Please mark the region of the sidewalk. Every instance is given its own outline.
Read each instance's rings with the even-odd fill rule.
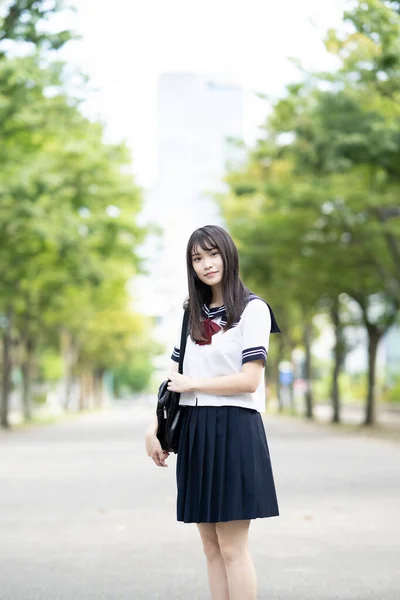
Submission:
[[[376,406],[376,423],[374,427],[378,429],[386,429],[400,432],[400,404],[391,404],[378,402]],[[365,417],[365,403],[358,404],[341,402],[340,411],[340,423],[344,425],[363,426]],[[313,403],[313,410],[314,420],[323,423],[330,423],[332,420],[333,410],[331,402],[328,400]],[[304,416],[306,410],[304,397],[297,395],[294,400],[295,410],[296,416]],[[278,405],[276,401],[271,399],[267,404],[268,412],[279,415]],[[290,414],[290,409],[289,398],[287,398],[284,404],[284,409],[283,414]]]
[[[400,431],[400,411],[396,407],[390,408],[386,406],[382,406],[378,405],[376,419],[377,425]],[[365,414],[365,406],[349,405],[342,406],[340,414],[342,423],[347,424],[361,424],[364,422]],[[315,418],[325,422],[330,421],[333,413],[332,406],[328,404],[316,404],[314,407]]]
[[[144,432],[153,414],[153,405],[143,402],[96,414],[89,414],[48,427],[17,428],[9,435],[0,436],[0,565],[0,600],[209,600],[206,566],[196,526],[176,522],[175,455],[169,456],[169,469],[157,469],[144,450]],[[399,599],[400,579],[398,564],[400,532],[398,513],[400,486],[398,475],[400,447],[387,441],[354,435],[343,428],[307,422],[304,418],[275,417],[266,413],[265,424],[272,461],[280,511],[279,518],[255,520],[251,525],[250,544],[257,570],[260,600],[395,600]]]

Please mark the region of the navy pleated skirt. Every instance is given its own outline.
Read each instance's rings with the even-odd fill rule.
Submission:
[[[210,406],[184,407],[176,467],[177,483],[177,521],[201,523],[206,522],[220,522],[278,516],[279,512],[269,451],[263,423],[260,413],[255,410],[231,406],[214,407]]]

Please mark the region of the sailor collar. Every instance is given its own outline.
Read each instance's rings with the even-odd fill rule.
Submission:
[[[202,317],[205,319],[210,319],[221,318],[220,325],[222,327],[226,326],[227,320],[226,309],[224,305],[218,307],[214,307],[210,308],[205,302],[202,307]],[[255,294],[250,294],[248,301],[249,302],[255,299],[261,300],[266,303],[270,311],[271,321],[271,333],[278,333],[281,331],[279,327],[274,314],[271,308],[267,302]],[[233,324],[233,326],[236,326],[240,320]]]
[[[202,311],[202,316],[205,318],[214,318],[223,316],[226,317],[226,312],[225,307],[224,305],[217,307],[213,307],[211,308],[206,305],[208,304],[203,304]]]

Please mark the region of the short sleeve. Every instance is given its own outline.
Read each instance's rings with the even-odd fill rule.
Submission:
[[[179,363],[180,357],[180,350],[175,345],[173,351],[171,355],[171,359],[176,362]]]
[[[267,357],[272,323],[270,308],[262,299],[253,299],[246,307],[242,317],[243,321],[242,335],[243,339],[242,364],[256,360],[262,360],[265,367]]]
[[[180,333],[179,331],[179,336],[177,339],[171,355],[171,359],[176,362],[179,363],[180,357]]]

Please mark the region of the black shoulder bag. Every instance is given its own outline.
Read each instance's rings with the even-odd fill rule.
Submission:
[[[180,393],[168,390],[167,387],[169,380],[165,380],[159,387],[156,412],[158,424],[157,437],[159,439],[162,449],[171,452],[177,453],[181,426],[182,408],[179,404],[180,397]],[[179,362],[179,373],[183,373],[183,363],[188,333],[189,310],[185,310],[183,319],[181,335]]]

